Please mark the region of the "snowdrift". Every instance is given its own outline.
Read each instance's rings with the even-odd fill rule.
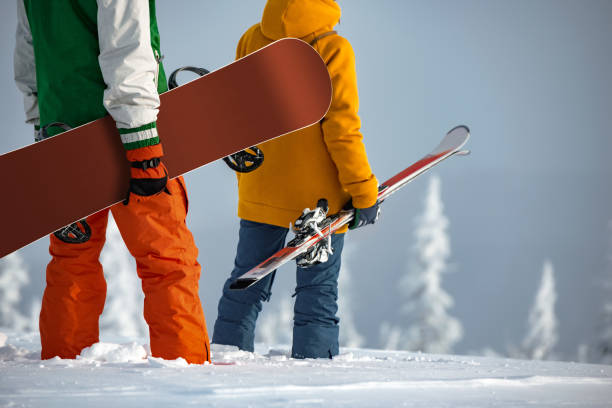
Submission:
[[[181,359],[170,361],[151,357],[147,346],[136,343],[98,343],[84,350],[76,360],[39,360],[39,335],[7,333],[7,339],[0,335],[0,407],[57,407],[76,406],[101,407],[184,406],[188,405],[224,407],[252,406],[263,407],[302,407],[306,406],[343,407],[407,406],[414,407],[507,407],[526,406],[551,407],[566,406],[589,407],[612,407],[612,366],[530,361],[480,357],[437,355],[361,349],[341,349],[341,355],[332,360],[291,360],[289,346],[267,347],[259,343],[255,353],[243,352],[231,347],[213,347],[213,358],[216,364],[200,366],[190,365]]]

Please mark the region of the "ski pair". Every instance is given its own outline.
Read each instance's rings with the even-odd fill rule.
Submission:
[[[231,284],[230,289],[238,290],[248,288],[284,264],[299,257],[303,260],[303,265],[318,258],[324,263],[326,253],[331,249],[322,243],[342,227],[350,222],[355,217],[355,209],[349,209],[343,210],[336,214],[326,216],[327,208],[325,200],[319,200],[315,209],[311,211],[307,209],[297,223],[296,237],[283,248],[270,257],[239,277]],[[378,202],[381,203],[391,195],[421,174],[445,159],[454,155],[465,155],[470,153],[466,150],[461,150],[470,137],[468,127],[461,125],[450,130],[436,148],[421,159],[384,182],[379,188],[378,197]]]

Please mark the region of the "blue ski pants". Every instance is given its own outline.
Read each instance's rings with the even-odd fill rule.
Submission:
[[[232,281],[283,248],[289,229],[241,219],[235,265],[230,277],[225,283],[218,307],[218,316],[215,322],[212,343],[237,346],[240,350],[253,351],[255,326],[263,301],[269,301],[275,272],[267,276],[252,286],[244,290],[229,290]],[[338,337],[339,331],[337,312],[338,280],[344,238],[344,234],[333,234],[332,239],[333,254],[328,261],[305,269],[297,266],[296,281],[292,354],[292,358],[330,358],[339,353]]]

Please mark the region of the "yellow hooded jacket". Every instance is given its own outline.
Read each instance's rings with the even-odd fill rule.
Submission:
[[[329,214],[337,213],[351,198],[355,208],[368,208],[376,203],[378,182],[370,169],[360,131],[360,119],[358,115],[358,98],[354,54],[350,44],[344,37],[334,34],[322,37],[312,44],[326,63],[332,80],[333,96],[330,109],[323,120],[319,123],[260,145],[265,157],[262,167],[250,173],[238,174],[239,201],[238,206],[238,216],[243,219],[285,227],[297,219],[305,207],[314,208],[319,198],[326,198],[329,203]],[[294,37],[310,43],[322,34],[330,32],[339,21],[341,12],[337,3],[332,0],[267,0],[261,23],[252,26],[240,39],[237,49],[237,59],[242,57],[281,38]]]

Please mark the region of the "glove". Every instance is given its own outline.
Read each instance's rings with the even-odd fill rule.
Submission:
[[[144,197],[158,194],[163,191],[170,194],[166,187],[168,179],[168,172],[162,160],[163,155],[163,151],[161,143],[155,145],[137,148],[126,152],[128,161],[131,161],[130,176],[130,183],[127,197],[123,203],[125,205],[129,204],[130,195],[133,194]]]
[[[379,204],[377,201],[373,206],[363,209],[355,208],[355,214],[354,218],[349,225],[349,229],[352,230],[369,224],[373,224],[377,221],[380,214],[380,209]]]

